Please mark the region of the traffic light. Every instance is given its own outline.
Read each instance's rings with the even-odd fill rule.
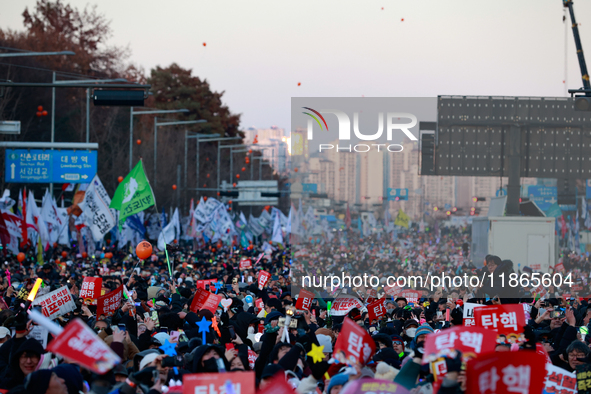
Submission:
[[[451,211],[448,210],[446,213],[447,216],[450,216],[451,215]]]
[[[144,106],[144,102],[145,94],[144,90],[94,90],[93,95],[93,102],[95,106],[137,106],[141,107]]]
[[[237,191],[221,191],[217,194],[220,196],[225,197],[237,197],[239,196],[239,192]]]
[[[484,197],[475,197],[477,196],[473,197],[472,201],[475,202],[482,202],[486,201],[486,198]]]
[[[436,205],[433,209],[435,212],[438,211],[438,207]]]

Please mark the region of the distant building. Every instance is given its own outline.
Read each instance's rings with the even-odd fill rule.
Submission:
[[[245,135],[244,142],[245,145],[253,145],[252,148],[262,150],[264,159],[268,160],[272,168],[279,174],[285,174],[289,168],[290,164],[290,144],[289,133],[286,133],[285,129],[272,126],[269,128],[249,128],[243,131]],[[257,143],[253,144],[256,136]]]

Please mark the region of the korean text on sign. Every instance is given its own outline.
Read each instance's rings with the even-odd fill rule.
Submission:
[[[70,312],[76,309],[76,305],[66,285],[43,296],[37,297],[32,304],[34,306],[41,306],[43,314],[48,318],[52,319]]]

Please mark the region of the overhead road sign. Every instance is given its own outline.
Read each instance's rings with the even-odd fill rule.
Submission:
[[[528,196],[530,201],[534,201],[539,208],[543,211],[548,210],[552,205],[558,201],[557,187],[547,186],[530,185],[528,188]]]
[[[409,189],[407,188],[387,188],[387,200],[390,201],[407,201],[408,199]]]
[[[97,167],[97,151],[81,150],[65,150],[15,149],[13,150],[7,150],[5,156],[5,181],[12,183],[88,183],[96,175]]]

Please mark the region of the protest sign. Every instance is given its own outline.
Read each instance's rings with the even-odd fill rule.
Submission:
[[[245,372],[211,373],[187,374],[183,376],[183,394],[198,394],[229,393],[251,394],[255,394],[255,374],[252,370]]]
[[[102,278],[98,277],[85,277],[82,283],[79,295],[79,298],[94,300],[97,300],[100,295],[100,290],[102,287]]]
[[[295,393],[293,389],[287,382],[285,378],[285,373],[277,373],[266,386],[263,390],[257,391],[257,394],[276,394]],[[183,394],[187,394],[184,391]]]
[[[253,260],[242,258],[239,264],[239,268],[240,270],[247,269],[252,269],[252,261]]]
[[[260,311],[260,310],[264,309],[264,303],[262,299],[261,298],[257,298],[255,301],[255,305],[258,310]]]
[[[356,380],[346,385],[340,393],[341,394],[381,394],[406,394],[411,393],[404,386],[390,381],[370,378],[365,378],[360,380]]]
[[[520,352],[497,352],[482,355],[468,362],[466,374],[467,378],[467,393],[479,393],[483,394],[492,393],[541,393],[544,386],[544,380],[539,377],[545,375],[546,371],[545,359],[543,356],[536,353],[524,351]]]
[[[123,296],[123,284],[116,289],[103,296],[98,297],[97,302],[97,310],[96,315],[97,317],[104,316],[112,316],[119,307]]]
[[[591,394],[591,364],[584,364],[582,365],[577,365],[576,369],[577,389],[579,394]]]
[[[46,346],[47,348],[48,336],[48,330],[46,327],[39,325],[33,325],[33,326],[28,335],[27,334],[27,338],[33,338],[40,342],[45,350]],[[16,333],[13,333],[13,337],[14,335]]]
[[[395,297],[403,290],[396,285],[392,286],[385,286],[384,289],[385,293],[391,296]]]
[[[414,290],[404,290],[399,293],[397,297],[401,297],[406,298],[408,304],[413,303],[415,304],[418,303],[418,302],[421,297],[421,292]]]
[[[268,272],[263,270],[261,270],[258,275],[258,285],[260,290],[262,290],[264,288],[268,281],[271,276],[272,275]]]
[[[223,297],[221,295],[217,295],[200,288],[198,288],[194,296],[190,309],[197,314],[199,310],[204,309],[210,310],[214,315],[218,306]]]
[[[362,309],[364,305],[356,297],[344,294],[340,294],[334,301],[330,310],[330,316],[345,316],[350,311],[354,308]]]
[[[376,300],[376,301],[371,303],[367,306],[368,314],[369,319],[370,323],[374,320],[377,319],[386,314],[385,301],[384,297],[381,299]]]
[[[546,364],[547,372],[545,381],[543,394],[555,393],[566,394],[572,394],[577,393],[577,381],[576,374],[567,371],[551,364]]]
[[[53,319],[75,310],[76,309],[76,305],[66,285],[47,294],[36,298],[31,305],[36,306],[41,306],[44,315],[49,318]]]
[[[463,325],[466,326],[473,326],[475,325],[474,316],[474,309],[480,307],[484,306],[485,305],[474,303],[464,303],[463,306]]]
[[[500,335],[510,335],[519,337],[519,334],[523,333],[526,322],[525,321],[525,316],[523,307],[518,304],[509,304],[505,305],[489,305],[474,309],[475,321],[475,325],[479,327],[489,328],[494,330]]]
[[[449,355],[455,350],[460,351],[464,362],[479,355],[495,351],[496,343],[496,335],[493,331],[478,327],[473,327],[458,326],[450,329],[446,329],[426,337],[423,362],[430,362],[442,356]]]
[[[254,370],[256,360],[258,357],[257,353],[250,349],[248,349],[248,358],[249,366],[251,370]]]
[[[308,310],[309,312],[311,305],[312,301],[314,298],[315,294],[305,289],[301,289],[298,296],[295,308],[296,307],[297,310]]]
[[[365,365],[371,358],[374,354],[376,349],[374,341],[369,333],[363,328],[358,325],[351,319],[346,317],[343,322],[342,327],[333,351],[333,357],[341,363],[353,365],[358,364]]]
[[[213,283],[217,282],[217,279],[210,279],[208,280],[197,280],[196,287],[208,290]]]
[[[80,319],[77,318],[67,324],[62,333],[57,336],[49,345],[47,349],[51,352],[60,355],[69,360],[72,360],[84,367],[98,374],[103,374],[107,372],[122,360],[110,348],[104,341],[99,338],[89,326]]]

